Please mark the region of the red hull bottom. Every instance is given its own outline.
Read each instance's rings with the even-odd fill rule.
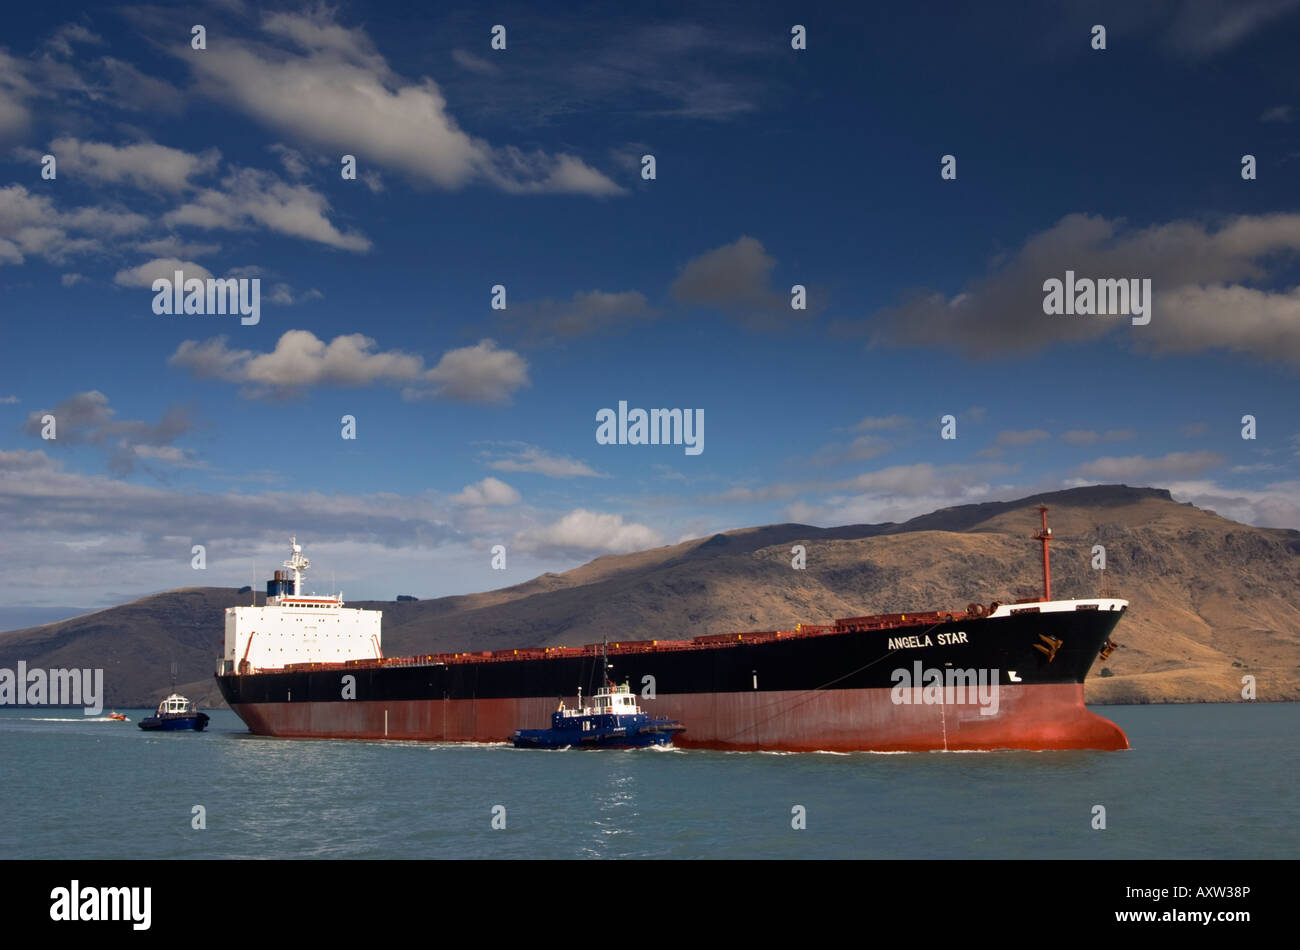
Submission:
[[[995,715],[984,715],[977,704],[895,704],[891,689],[876,689],[664,695],[641,703],[648,714],[679,720],[687,728],[674,742],[680,747],[728,750],[863,751],[1128,749],[1128,738],[1118,726],[1088,710],[1083,701],[1083,684],[1001,686]],[[349,701],[239,704],[232,707],[254,734],[294,737],[503,742],[517,729],[548,728],[557,701],[545,698],[458,700]]]

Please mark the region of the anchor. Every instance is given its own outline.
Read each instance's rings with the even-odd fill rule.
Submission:
[[[1046,656],[1049,663],[1053,661],[1058,651],[1063,644],[1063,640],[1049,635],[1039,634],[1039,639],[1043,641],[1046,645],[1034,644],[1034,648]]]

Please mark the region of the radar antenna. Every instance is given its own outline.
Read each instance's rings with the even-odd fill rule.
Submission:
[[[302,546],[296,542],[296,536],[291,538],[291,555],[289,559],[282,563],[283,567],[293,573],[293,593],[294,597],[301,596],[301,589],[302,573],[310,567],[310,561],[302,555]]]

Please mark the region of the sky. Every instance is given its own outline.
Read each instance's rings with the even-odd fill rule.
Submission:
[[[262,585],[296,535],[313,563],[307,587],[356,599],[422,598],[497,588],[615,554],[770,522],[834,525],[902,520],[942,507],[1098,483],[1148,484],[1247,524],[1300,529],[1300,188],[1300,0],[1024,4],[567,4],[307,5],[229,1],[189,7],[45,3],[6,10],[0,63],[0,606],[106,606],[171,587]],[[1045,313],[1045,281],[1078,278],[1150,282],[1149,316]],[[257,279],[258,321],[227,314],[155,312],[155,279]],[[597,415],[620,406],[679,410],[704,422],[700,444],[601,444]]]

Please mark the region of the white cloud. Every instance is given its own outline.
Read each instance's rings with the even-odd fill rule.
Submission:
[[[419,376],[422,363],[420,356],[397,351],[375,352],[376,341],[361,334],[340,335],[327,343],[306,330],[288,330],[280,338],[272,352],[258,354],[248,351],[230,351],[225,348],[223,337],[201,344],[185,340],[169,360],[172,365],[187,366],[213,376],[213,367],[221,367],[215,375],[230,380],[275,389],[290,389],[320,385],[365,386],[377,382],[403,382]]]
[[[522,551],[533,553],[543,552],[624,553],[641,550],[661,544],[660,535],[645,525],[624,522],[621,515],[599,513],[577,508],[549,525],[526,528],[515,536],[512,545]]]
[[[1300,481],[1284,481],[1268,484],[1261,490],[1234,489],[1206,480],[1173,482],[1167,486],[1175,500],[1192,503],[1198,507],[1212,510],[1226,518],[1246,524],[1300,530]]]
[[[213,277],[212,273],[197,263],[171,258],[158,258],[135,267],[119,271],[114,277],[114,282],[120,286],[133,287],[146,287],[151,288],[155,280],[161,279],[173,280],[177,271],[181,271],[185,279],[197,278],[205,281]]]
[[[323,298],[323,294],[318,289],[312,289],[298,294],[288,283],[279,282],[273,285],[266,298],[269,302],[284,306],[291,306],[314,300]]]
[[[1152,325],[1156,327],[1146,348],[1162,353],[1178,352],[1189,353],[1214,348],[1243,353],[1258,358],[1300,365],[1300,286],[1285,292],[1262,291],[1238,285],[1216,285],[1207,287],[1189,286],[1175,289],[1160,297]]]
[[[330,203],[323,195],[307,186],[285,183],[273,173],[249,168],[234,169],[221,183],[223,190],[207,189],[199,191],[191,201],[167,213],[162,220],[169,226],[190,226],[205,229],[243,230],[258,225],[278,233],[313,241],[344,250],[364,252],[371,248],[370,240],[358,232],[341,232],[329,219]]]
[[[1142,456],[1118,457],[1103,457],[1078,467],[1077,472],[1085,478],[1095,478],[1105,482],[1117,482],[1141,480],[1154,476],[1177,477],[1191,477],[1213,468],[1226,464],[1227,459],[1219,453],[1208,451],[1175,452],[1156,458]]]
[[[200,90],[223,104],[245,112],[280,133],[358,157],[444,188],[457,189],[479,180],[509,192],[569,192],[603,196],[620,193],[623,189],[573,155],[495,147],[464,132],[449,113],[440,87],[430,77],[411,82],[395,73],[364,31],[339,26],[328,9],[321,7],[305,13],[274,13],[263,19],[263,32],[278,43],[247,42],[229,36],[199,56],[185,55],[184,60],[194,71]]]
[[[409,398],[420,398],[427,394],[456,401],[483,403],[507,403],[516,390],[530,385],[527,363],[519,354],[512,351],[499,349],[493,340],[485,339],[475,345],[447,351],[436,365],[425,374],[424,381],[432,390],[412,387],[406,394]]]
[[[191,178],[214,171],[220,162],[220,153],[213,147],[197,155],[166,146],[150,143],[115,146],[107,143],[87,142],[70,137],[63,137],[50,142],[50,151],[57,159],[61,168],[65,168],[79,177],[102,183],[126,183],[145,191],[181,192],[191,187]]]
[[[377,351],[377,341],[361,334],[340,335],[327,343],[308,330],[286,330],[270,353],[230,349],[224,335],[204,341],[184,340],[169,359],[169,365],[190,370],[193,374],[246,384],[245,394],[255,396],[272,395],[320,385],[365,386],[377,383],[402,386],[407,398],[431,397],[474,402],[504,402],[519,386],[528,384],[526,361],[513,351],[497,349],[494,342],[486,339],[476,346],[448,351],[434,368],[425,370],[422,356],[398,350]]]
[[[489,476],[477,483],[466,486],[461,492],[450,497],[451,503],[466,506],[508,506],[518,504],[521,500],[520,493],[505,482]]]
[[[49,196],[30,193],[24,186],[15,184],[0,188],[0,263],[23,264],[28,256],[38,256],[58,266],[71,256],[105,250],[103,238],[121,236],[148,226],[149,219],[136,213],[96,206],[81,207],[65,213],[58,212]]]
[[[854,431],[875,431],[883,429],[891,429],[903,427],[910,423],[910,418],[899,415],[891,415],[884,417],[865,417],[853,427]]]
[[[178,468],[195,469],[207,468],[209,464],[197,458],[193,450],[170,445],[157,446],[149,445],[136,445],[132,447],[135,455],[140,458],[149,461],[162,462]]]
[[[463,69],[480,76],[495,77],[502,75],[500,67],[483,57],[478,56],[462,49],[457,48],[452,50],[450,55],[453,61]]]
[[[987,275],[969,282],[956,296],[924,290],[879,311],[867,322],[856,325],[876,342],[919,346],[948,345],[976,358],[1033,350],[1056,342],[1095,339],[1122,328],[1134,346],[1159,352],[1193,352],[1216,347],[1300,366],[1300,288],[1281,292],[1244,287],[1243,281],[1267,281],[1289,252],[1300,251],[1300,213],[1238,216],[1213,229],[1198,221],[1178,220],[1137,229],[1125,228],[1124,221],[1071,213],[1045,231],[1031,236],[1019,250],[1000,259]],[[1150,278],[1155,301],[1150,325],[1133,327],[1126,317],[1050,316],[1043,313],[1043,282],[1050,278],[1063,279],[1068,268],[1080,278]]]
[[[104,41],[100,36],[80,24],[74,23],[68,23],[59,27],[46,43],[52,50],[65,56],[72,56],[74,51],[72,47],[74,43],[89,45],[102,45]]]
[[[593,469],[585,463],[567,456],[550,453],[537,446],[518,443],[504,457],[494,458],[487,462],[488,467],[498,471],[531,472],[554,478],[591,477],[610,477]]]

